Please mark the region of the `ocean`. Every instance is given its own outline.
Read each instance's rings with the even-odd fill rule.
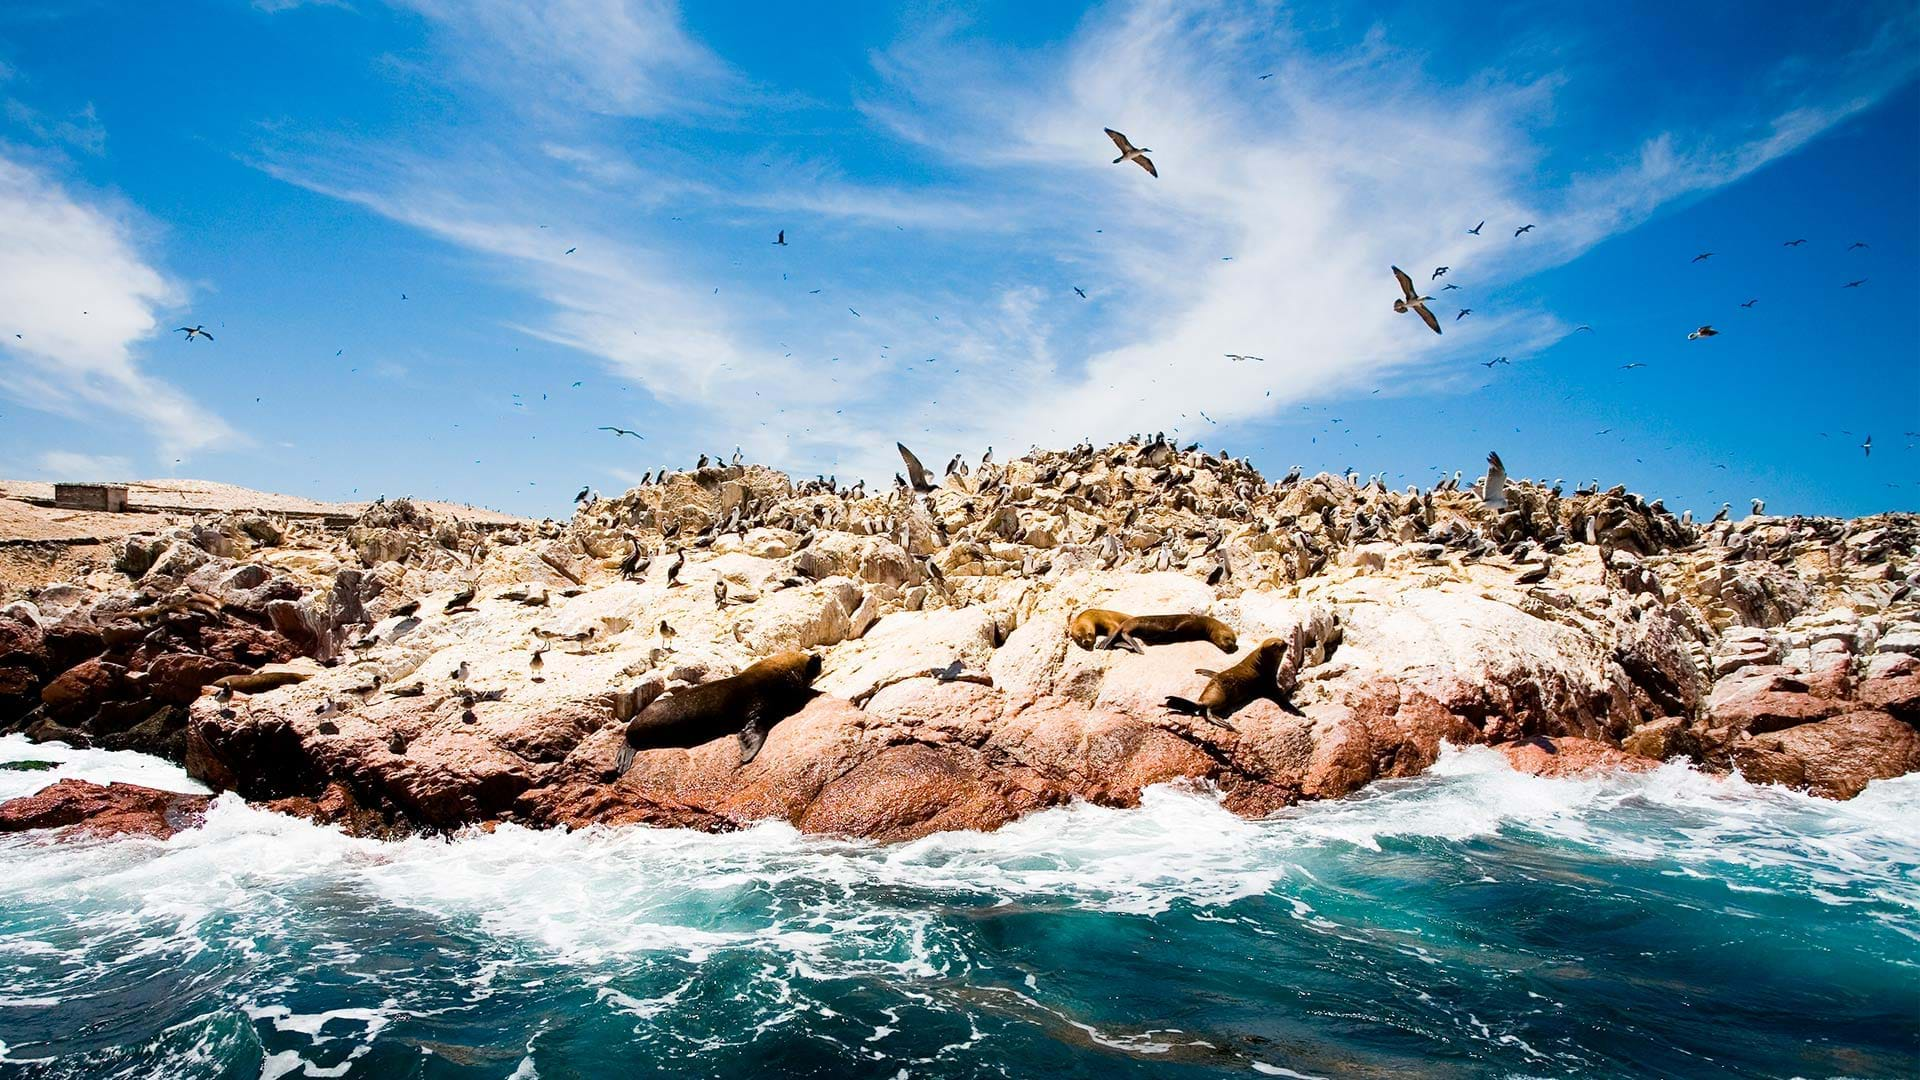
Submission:
[[[641,828],[473,832],[453,839],[361,840],[221,797],[203,826],[165,841],[0,839],[0,1077],[859,1077],[1888,1077],[1920,1075],[1920,776],[1877,782],[1854,802],[1836,803],[1666,766],[1643,774],[1548,780],[1515,773],[1491,750],[1450,750],[1429,774],[1253,822],[1231,816],[1206,789],[1154,788],[1136,810],[1077,805],[1037,814],[992,834],[950,833],[895,846],[809,837],[772,822],[727,835]],[[0,759],[59,758],[55,772],[0,772],[0,799],[69,775],[195,790],[177,767],[139,755],[38,746],[0,738]]]

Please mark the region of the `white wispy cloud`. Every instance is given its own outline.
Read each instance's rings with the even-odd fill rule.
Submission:
[[[708,49],[687,33],[677,5],[669,0],[545,0],[539,4],[517,0],[391,0],[431,20],[460,76],[491,86],[524,103],[558,103],[592,112],[613,115],[650,116],[677,110],[710,111],[715,95],[738,78]]]
[[[75,451],[54,450],[42,453],[36,461],[41,475],[71,480],[104,480],[127,479],[131,477],[132,463],[127,457],[113,455],[101,455]]]
[[[139,250],[128,213],[98,202],[85,202],[31,166],[0,153],[0,314],[0,353],[6,357],[7,378],[0,379],[0,391],[23,404],[85,420],[98,420],[102,414],[130,417],[148,430],[168,456],[179,455],[237,437],[229,425],[174,386],[144,371],[135,356],[135,347],[162,331],[157,312],[180,304],[185,291],[148,262]]]
[[[1541,351],[1570,329],[1555,313],[1517,305],[1455,321],[1452,299],[1439,304],[1444,336],[1392,311],[1394,263],[1424,282],[1440,264],[1478,296],[1573,258],[1682,198],[1729,183],[1799,148],[1913,76],[1912,33],[1885,33],[1838,67],[1779,72],[1744,105],[1704,130],[1613,132],[1568,169],[1547,170],[1549,118],[1569,79],[1557,72],[1515,79],[1490,70],[1445,83],[1426,72],[1413,46],[1378,26],[1344,51],[1309,50],[1275,7],[1235,13],[1159,0],[1114,5],[1088,17],[1064,47],[1020,54],[966,38],[964,23],[937,20],[873,56],[875,83],[858,93],[858,114],[921,161],[912,179],[848,178],[823,147],[699,158],[660,144],[634,155],[617,135],[554,114],[565,108],[615,116],[700,115],[731,106],[742,79],[688,33],[671,4],[579,0],[533,9],[499,0],[404,0],[441,34],[448,63],[470,80],[517,93],[522,115],[502,140],[531,148],[519,154],[352,147],[267,160],[275,175],[363,206],[484,257],[548,308],[513,328],[594,356],[679,410],[692,450],[740,440],[762,458],[810,470],[837,459],[842,475],[891,473],[891,441],[919,441],[930,460],[990,443],[1015,449],[1173,426],[1214,443],[1237,422],[1264,421],[1305,400],[1358,388],[1447,385],[1465,358]],[[815,303],[763,259],[729,274],[725,258],[674,237],[658,218],[674,207],[696,207],[732,225],[773,215],[840,231],[914,229],[912,277],[845,266],[833,299]],[[1154,149],[1161,178],[1110,161],[1107,125]],[[594,240],[566,257],[561,231]]]

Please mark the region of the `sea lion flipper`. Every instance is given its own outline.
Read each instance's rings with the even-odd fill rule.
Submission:
[[[636,755],[635,748],[625,740],[624,735],[617,751],[615,774],[616,778],[623,776],[629,770]]]
[[[766,738],[767,730],[761,721],[758,709],[752,711],[748,719],[739,732],[740,752],[739,764],[743,766],[752,762],[760,751]]]
[[[1202,668],[1194,668],[1195,673],[1203,677],[1211,679],[1216,677],[1220,674],[1217,670]]]
[[[1223,718],[1215,716],[1210,709],[1206,710],[1202,710],[1201,714],[1205,720],[1226,730],[1237,733],[1237,727]]]
[[[1204,714],[1205,710],[1198,702],[1182,697],[1169,695],[1166,699],[1164,706],[1170,710],[1188,715]]]

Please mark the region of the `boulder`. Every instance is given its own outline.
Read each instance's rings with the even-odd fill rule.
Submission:
[[[203,823],[210,796],[163,791],[137,785],[117,783],[102,785],[78,779],[61,780],[35,794],[0,803],[0,834],[56,828],[96,837],[138,835],[161,839]]]

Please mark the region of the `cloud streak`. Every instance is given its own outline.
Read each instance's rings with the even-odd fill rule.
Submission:
[[[135,356],[136,347],[162,330],[157,312],[181,304],[183,289],[148,263],[138,249],[124,215],[84,202],[27,164],[0,155],[0,311],[7,312],[0,350],[7,358],[10,377],[0,381],[0,390],[20,403],[89,421],[104,413],[129,417],[147,429],[169,456],[182,455],[238,437],[229,426],[176,387],[143,371]]]

